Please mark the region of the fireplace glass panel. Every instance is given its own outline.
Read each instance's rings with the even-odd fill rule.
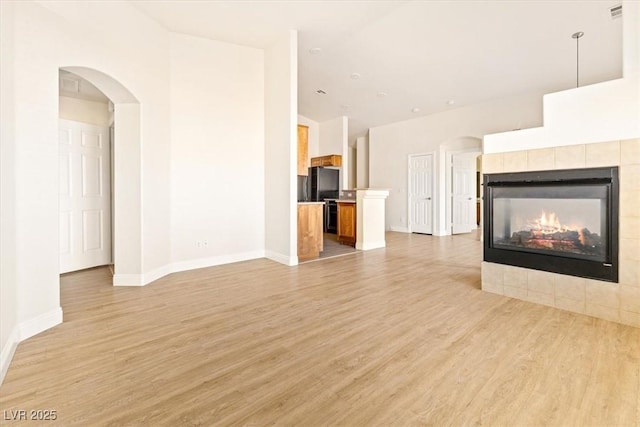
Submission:
[[[496,187],[493,192],[493,216],[492,221],[493,247],[525,252],[561,255],[565,257],[585,259],[603,262],[607,260],[607,197],[608,191],[606,185],[565,185],[561,186],[538,186]]]
[[[485,203],[484,252],[483,259],[487,262],[613,282],[618,282],[618,233],[618,215],[619,199],[618,168],[614,167],[592,168],[493,174],[485,174],[483,195]]]

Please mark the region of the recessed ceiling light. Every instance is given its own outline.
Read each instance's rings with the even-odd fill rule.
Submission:
[[[381,97],[385,97],[389,95],[385,92],[381,91],[382,92],[378,92],[377,95],[377,96],[383,98]]]
[[[447,101],[447,105],[453,105],[455,104],[455,100],[452,99]]]
[[[416,113],[420,112],[420,108],[416,107],[415,107],[410,110],[414,113]]]
[[[350,76],[351,79],[356,80],[360,79],[361,75],[358,73],[352,73]]]
[[[322,49],[318,47],[314,47],[309,50],[309,53],[313,55],[317,55],[321,53],[322,51]]]
[[[316,94],[322,95],[326,95],[327,94],[324,90],[320,89],[318,89],[317,91],[316,89]]]

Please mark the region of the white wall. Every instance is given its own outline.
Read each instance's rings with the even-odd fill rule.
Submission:
[[[336,118],[320,123],[319,142],[319,156],[338,154],[342,156],[342,164],[340,176],[340,189],[348,189],[349,163],[348,132],[348,119],[345,115]]]
[[[58,52],[60,65],[88,80],[115,102],[116,132],[114,156],[116,161],[114,179],[115,188],[114,215],[116,271],[114,282],[124,284],[143,284],[161,275],[170,258],[170,245],[169,164],[170,137],[169,132],[169,32],[132,6],[121,2],[80,3],[72,2],[40,2],[43,6],[62,17],[61,36],[51,37],[52,49]],[[76,64],[102,71],[134,94],[138,102],[138,111],[129,105],[120,106],[112,84],[99,85],[89,77],[69,69]],[[139,115],[137,125],[124,115],[125,109],[128,114]],[[122,245],[121,230],[127,230],[127,246]],[[124,121],[132,132],[128,135],[122,134]],[[122,160],[128,168],[124,174],[118,164]],[[118,22],[119,31],[113,31],[112,22]],[[117,210],[126,208],[126,218]],[[124,192],[127,200],[118,200]]]
[[[39,1],[40,5],[57,15],[52,34],[37,47],[47,51],[44,55],[55,59],[59,68],[78,65],[99,70],[112,77],[135,95],[141,105],[140,126],[138,175],[131,177],[130,185],[135,185],[139,181],[140,212],[135,224],[128,220],[130,228],[140,234],[140,246],[135,252],[140,264],[135,272],[123,271],[116,262],[116,274],[123,277],[144,279],[143,275],[153,277],[156,271],[166,265],[170,258],[170,231],[168,226],[170,217],[169,195],[166,189],[170,187],[169,172],[169,32],[133,6],[123,2],[85,2]],[[44,28],[30,18],[36,28],[35,35]],[[115,101],[106,88],[97,86],[100,90]],[[118,31],[113,31],[113,22],[118,22]],[[122,173],[116,173],[116,187],[119,174],[122,181]],[[33,40],[34,31],[26,35]],[[118,140],[116,136],[116,156],[117,160]],[[116,202],[116,227],[118,219]]]
[[[357,175],[357,155],[355,146],[348,146],[347,149],[348,155],[347,159],[349,163],[347,171],[348,171],[348,176],[347,189],[352,189],[356,188]]]
[[[408,155],[432,152],[440,153],[436,158],[436,212],[434,234],[443,235],[448,233],[447,226],[446,210],[441,200],[445,194],[443,181],[445,156],[441,146],[446,146],[456,139],[463,137],[481,138],[483,135],[501,130],[539,126],[542,122],[542,94],[526,94],[461,108],[410,120],[372,128],[369,133],[369,183],[371,188],[391,188],[386,207],[386,228],[399,231],[407,231],[407,223]]]
[[[113,176],[113,196],[112,203],[114,240],[112,245],[114,254],[115,273],[113,279],[114,285],[141,285],[147,283],[142,269],[143,253],[142,217],[143,201],[141,196],[142,190],[140,167],[142,160],[142,154],[140,146],[141,133],[140,129],[141,113],[139,104],[135,103],[116,104],[115,115],[115,130],[113,154],[114,171]]]
[[[280,263],[296,264],[296,212],[297,34],[292,32],[265,51],[172,34],[126,2],[0,2],[2,19],[1,128],[2,145],[1,198],[2,229],[0,287],[0,321],[1,369],[5,371],[17,342],[61,322],[58,264],[58,151],[57,142],[59,109],[58,74],[61,67],[90,81],[115,102],[115,233],[116,283],[141,285],[176,270],[258,256],[265,252]],[[194,240],[205,242],[199,249]]]
[[[636,1],[631,1],[625,0],[623,4],[623,78],[631,78],[640,76],[640,4]]]
[[[265,217],[265,251],[268,258],[289,265],[297,265],[297,83],[297,33],[293,30],[265,50]]]
[[[262,50],[234,45],[180,34],[171,34],[171,197],[172,263],[180,263],[180,269],[264,256],[264,230],[265,225],[264,204],[264,86],[263,75],[264,59]]]
[[[136,94],[144,108],[138,124],[143,126],[136,144],[144,142],[133,185],[142,179],[141,198],[139,205],[126,206],[138,220],[135,224],[138,246],[132,248],[138,261],[131,273],[139,275],[169,262],[169,186],[168,33],[156,23],[140,14],[133,6],[119,2],[47,2],[37,3],[25,2],[2,2],[2,40],[12,42],[12,47],[3,49],[2,128],[3,167],[2,201],[3,221],[2,247],[8,251],[1,257],[12,265],[2,269],[2,355],[18,340],[26,338],[62,321],[59,290],[58,181],[58,80],[59,67],[84,66],[103,71],[119,81]],[[4,152],[14,159],[14,167],[4,171]],[[14,299],[16,308],[5,310],[5,294],[9,303]],[[113,22],[118,22],[118,31],[113,31]],[[14,232],[5,237],[5,228]],[[5,328],[5,315],[9,326]],[[12,49],[13,55],[5,55]]]
[[[311,158],[320,156],[319,133],[320,132],[319,123],[304,116],[298,114],[298,124],[305,125],[309,127],[308,143],[308,153],[309,159]]]
[[[344,133],[347,127],[347,119],[345,116],[341,116],[327,121],[320,122],[319,156],[322,156],[334,154],[338,154],[342,155],[343,153],[344,139],[345,141]]]
[[[356,188],[369,188],[369,141],[368,136],[363,136],[356,139],[356,154],[357,158],[356,175]]]
[[[94,125],[108,127],[111,123],[111,116],[107,103],[93,101],[63,96],[59,96],[59,117],[63,119],[92,124]]]
[[[16,154],[14,126],[15,120],[14,88],[13,84],[14,76],[13,23],[13,3],[7,2],[0,2],[0,76],[0,145],[0,329],[0,381],[1,383],[18,341],[17,330],[19,320],[18,309],[16,264],[17,266],[16,245],[16,216],[15,212],[16,198]]]
[[[640,58],[640,2],[623,2],[623,78],[546,95],[544,99],[544,126],[520,132],[507,132],[485,136],[484,141],[484,153],[492,153],[527,150],[529,149],[581,144],[604,141],[631,139],[640,136]]]

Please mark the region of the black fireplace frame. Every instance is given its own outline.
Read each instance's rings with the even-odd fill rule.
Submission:
[[[618,167],[575,169],[492,174],[483,174],[484,228],[484,261],[545,271],[618,283],[619,215],[619,190]],[[500,187],[529,187],[556,185],[560,186],[573,185],[595,185],[605,185],[607,189],[606,204],[606,243],[607,251],[604,262],[553,254],[533,253],[494,247],[493,240],[493,189]]]

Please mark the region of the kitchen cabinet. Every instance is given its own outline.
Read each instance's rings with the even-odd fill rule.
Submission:
[[[342,155],[333,154],[335,155],[330,155],[319,157],[315,157],[311,159],[311,167],[322,166],[320,167],[329,166],[333,166],[338,167],[342,166]]]
[[[346,202],[338,200],[337,205],[338,205],[337,214],[338,219],[337,224],[337,238],[338,242],[355,246],[356,242],[356,203],[352,202]]]
[[[298,203],[297,215],[298,227],[298,246],[297,251],[298,259],[302,261],[319,257],[319,253],[323,250],[323,202],[307,202],[303,203]]]
[[[309,130],[308,126],[302,125],[297,125],[297,175],[308,176],[308,140]]]

